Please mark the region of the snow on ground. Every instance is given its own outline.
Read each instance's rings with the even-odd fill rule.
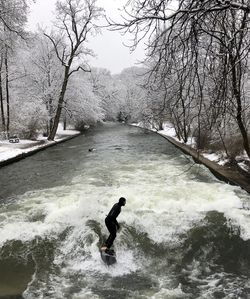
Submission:
[[[42,148],[49,145],[49,144],[57,142],[62,140],[70,136],[77,135],[81,132],[74,130],[63,130],[62,126],[60,125],[59,125],[56,136],[55,137],[55,141],[48,141],[47,138],[42,136],[42,135],[38,137],[36,141],[20,139],[21,140],[17,143],[11,143],[7,140],[1,140],[0,143],[0,162],[2,162],[12,158],[16,157],[21,154],[30,152],[40,148]]]
[[[209,153],[203,152],[202,155],[203,156],[209,160],[214,162],[222,166],[226,164],[229,160],[224,158],[220,153]]]
[[[237,164],[244,170],[244,171],[249,172],[249,167],[243,162],[241,162]]]
[[[79,131],[73,129],[63,130],[63,128],[62,124],[59,124],[55,138],[55,141],[61,140],[65,138],[65,136],[76,135],[80,133]]]
[[[172,125],[168,123],[164,123],[163,126],[163,130],[160,130],[157,132],[163,135],[169,136],[175,138],[176,138],[176,135],[175,130]]]
[[[20,149],[15,148],[13,149],[10,147],[4,146],[3,148],[0,144],[0,161],[4,161],[16,156],[17,156],[22,153],[22,150]]]
[[[209,160],[214,162],[222,166],[223,166],[230,160],[226,158],[226,157],[225,153],[221,152],[209,152],[204,151],[200,152],[200,154]],[[165,122],[163,125],[163,130],[159,130],[157,131],[153,128],[149,128],[150,130],[155,131],[160,134],[167,137],[171,137],[177,141],[181,143],[185,143],[183,141],[178,139],[176,135],[175,129],[171,123]],[[196,148],[196,142],[194,137],[189,137],[187,143],[185,144],[193,148]],[[240,156],[235,157],[237,161],[242,160],[249,161],[249,159],[246,154],[244,154]],[[250,171],[244,162],[239,162],[238,164],[243,170],[248,171]],[[145,126],[141,123],[137,123],[139,124],[132,124],[135,126],[143,127]]]

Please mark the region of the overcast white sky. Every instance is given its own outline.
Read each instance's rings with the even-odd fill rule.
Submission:
[[[106,29],[102,29],[102,35],[97,36],[90,41],[90,47],[97,54],[97,58],[91,58],[89,61],[92,66],[101,67],[109,69],[113,74],[121,72],[122,69],[128,67],[135,65],[137,62],[142,60],[144,56],[143,45],[140,46],[135,52],[131,53],[129,49],[122,44],[124,43],[128,45],[130,36],[123,36],[118,32],[111,32]],[[54,16],[53,13],[55,6],[56,0],[36,0],[36,3],[32,4],[28,20],[28,29],[34,31],[36,30],[38,24],[49,27]],[[120,13],[119,8],[122,9],[123,5],[127,0],[97,0],[98,5],[102,7],[106,10],[106,14],[113,19],[119,19]]]

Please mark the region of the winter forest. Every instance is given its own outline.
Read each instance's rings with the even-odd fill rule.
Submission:
[[[139,123],[144,126],[160,130],[165,123],[173,127],[179,140],[185,143],[194,138],[197,149],[222,151],[233,163],[240,154],[250,159],[250,148],[249,127],[250,123],[249,62],[250,38],[249,23],[250,1],[212,0],[181,0],[177,1],[165,0],[129,0],[123,10],[123,18],[118,22],[111,20],[95,0],[57,0],[55,19],[53,27],[50,32],[39,29],[35,34],[25,31],[29,7],[29,0],[0,0],[0,30],[1,42],[0,73],[1,139],[7,139],[11,134],[34,140],[40,134],[53,141],[59,123],[63,123],[64,128],[71,127],[81,131],[90,126],[103,121],[121,121],[129,123]],[[90,67],[87,60],[96,51],[88,46],[88,37],[101,35],[101,29],[98,23],[101,18],[105,19],[110,30],[117,30],[123,34],[132,33],[134,38],[131,48],[135,48],[140,43],[144,41],[146,58],[141,66],[124,69],[120,74],[112,75],[108,69]]]

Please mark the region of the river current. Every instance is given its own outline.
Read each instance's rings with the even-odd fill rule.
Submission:
[[[4,167],[0,171],[0,299],[9,294],[23,294],[20,298],[31,299],[124,299],[225,298],[250,298],[250,196],[238,187],[228,185],[218,180],[202,165],[193,165],[193,161],[166,141],[163,137],[136,127],[108,123],[93,129],[72,140],[48,149],[17,163]],[[104,219],[112,206],[121,196],[126,197],[127,203],[118,218],[121,228],[114,243],[117,256],[117,264],[107,267],[100,258],[99,247],[107,235]],[[96,148],[90,153],[88,148]]]

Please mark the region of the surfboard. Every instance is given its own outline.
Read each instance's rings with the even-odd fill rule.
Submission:
[[[104,263],[108,265],[109,266],[116,263],[117,262],[116,258],[116,254],[115,254],[114,250],[111,249],[107,251],[101,250],[100,251],[101,257]]]

